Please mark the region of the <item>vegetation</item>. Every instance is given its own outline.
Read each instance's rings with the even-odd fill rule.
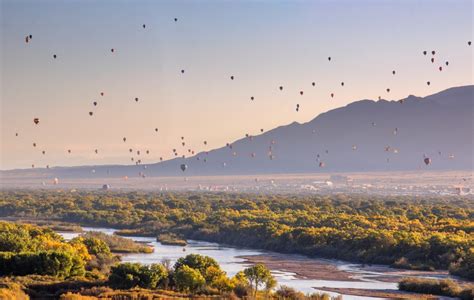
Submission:
[[[399,282],[399,289],[405,291],[427,294],[441,295],[443,296],[456,297],[467,300],[471,300],[474,299],[474,285],[467,285],[463,286],[451,280],[419,279],[421,278],[406,278]]]
[[[428,197],[389,197],[353,195],[313,196],[301,196],[255,195],[219,193],[156,193],[134,192],[120,193],[36,191],[2,191],[0,195],[0,216],[19,216],[31,218],[55,218],[60,221],[119,228],[130,234],[157,236],[162,233],[171,233],[189,238],[249,247],[256,247],[280,252],[322,256],[360,262],[389,264],[403,268],[424,269],[449,269],[454,274],[473,280],[474,210],[472,201],[461,197],[432,198]]]
[[[275,296],[272,292],[276,285],[276,281],[266,267],[260,264],[247,268],[230,279],[213,258],[196,254],[190,254],[177,260],[172,268],[169,262],[147,265],[135,263],[121,263],[111,250],[110,236],[99,234],[83,234],[67,242],[52,230],[34,225],[0,222],[0,296],[7,298],[28,299],[27,293],[36,298],[85,299],[109,298],[114,299],[125,299],[172,296],[184,298],[194,295],[219,296],[225,298],[251,295],[255,298],[262,296],[262,288],[266,298],[270,298]]]
[[[102,232],[94,231],[90,231],[81,235],[82,237],[87,238],[94,238],[102,241],[109,247],[112,252],[117,253],[153,253],[153,248],[145,244],[138,243],[130,239],[115,235],[109,235]]]
[[[157,238],[157,241],[164,245],[170,245],[185,246],[187,245],[187,241],[186,240],[179,237],[175,234],[171,233],[162,233],[164,234],[159,234]]]

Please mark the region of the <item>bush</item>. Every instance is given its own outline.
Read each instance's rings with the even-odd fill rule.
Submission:
[[[155,289],[168,275],[166,270],[162,264],[153,264],[149,266],[142,265],[138,263],[124,263],[116,266],[112,267],[109,279],[109,284],[114,287],[118,288],[129,289],[135,287],[140,287],[150,289]]]
[[[70,253],[63,251],[42,251],[37,253],[25,252],[20,253],[4,252],[0,252],[0,275],[4,276],[7,275],[26,275],[30,274],[47,275],[64,278],[75,276],[81,276],[85,274],[84,262],[78,257]]]
[[[473,287],[464,288],[457,283],[451,280],[446,279],[442,280],[429,279],[411,278],[405,278],[400,281],[398,285],[400,290],[419,293],[428,294],[440,295],[452,297],[459,297],[463,294],[465,296],[472,292]]]

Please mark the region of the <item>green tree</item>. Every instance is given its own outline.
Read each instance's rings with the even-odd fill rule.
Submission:
[[[212,282],[215,276],[220,276],[222,272],[218,263],[214,259],[210,257],[197,254],[190,254],[186,256],[178,259],[174,266],[175,270],[179,269],[183,266],[187,266],[196,270],[198,270],[205,279],[208,284]]]
[[[175,271],[174,276],[174,280],[179,290],[193,292],[197,291],[205,285],[206,281],[205,279],[199,271],[186,265],[183,265]]]
[[[248,280],[250,287],[253,288],[254,292],[254,296],[256,297],[258,290],[260,286],[264,286],[267,282],[271,284],[274,280],[273,276],[272,276],[270,271],[265,265],[261,264],[257,264],[253,266],[245,269],[244,268],[244,273],[246,277]],[[272,288],[274,287],[273,285]]]
[[[163,265],[159,264],[153,264],[149,266],[142,265],[138,263],[123,263],[116,266],[112,267],[111,271],[111,275],[109,277],[109,284],[114,287],[118,288],[129,289],[138,286],[144,288],[153,289],[157,288],[161,281],[167,276],[167,272]]]

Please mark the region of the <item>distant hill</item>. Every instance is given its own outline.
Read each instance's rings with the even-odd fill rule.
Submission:
[[[349,172],[414,170],[420,168],[435,170],[473,170],[473,155],[474,85],[451,88],[425,98],[410,96],[401,101],[373,100],[362,100],[321,114],[309,122],[301,124],[295,122],[288,125],[282,126],[256,136],[240,139],[227,146],[193,156],[185,159],[179,158],[143,166],[87,166],[44,169],[2,171],[3,175],[50,176],[64,178],[91,177],[91,169],[95,170],[94,176],[107,177],[138,176],[139,171],[148,176],[183,176],[180,166],[184,162],[188,167],[185,172],[186,176],[201,175],[326,172]],[[432,159],[432,164],[426,167],[423,162],[424,155]],[[324,163],[324,167],[319,166],[320,161]]]

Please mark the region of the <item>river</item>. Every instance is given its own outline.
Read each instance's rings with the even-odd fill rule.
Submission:
[[[223,270],[231,277],[248,266],[248,262],[241,256],[250,256],[270,254],[275,254],[268,251],[245,249],[227,246],[223,246],[215,243],[201,241],[189,240],[186,247],[170,245],[163,245],[154,238],[149,237],[127,236],[135,241],[146,243],[154,248],[154,252],[148,254],[142,253],[126,254],[122,255],[122,262],[136,262],[144,264],[158,263],[166,259],[170,260],[173,263],[179,258],[188,254],[193,253],[209,256],[215,259],[220,265]],[[278,285],[285,285],[305,293],[319,292],[326,292],[319,289],[324,287],[331,288],[351,288],[377,290],[397,290],[397,283],[380,281],[375,277],[386,274],[364,270],[361,265],[357,264],[333,260],[323,260],[335,265],[340,270],[348,272],[355,281],[327,280],[315,280],[298,278],[295,273],[288,272],[274,267],[271,269],[272,273],[278,281]],[[108,234],[114,234],[115,229],[107,228],[99,228],[83,227],[83,231],[99,231]],[[378,299],[383,299],[381,298],[343,295],[343,300]],[[65,239],[69,240],[79,235],[79,233],[67,232],[59,232]],[[291,260],[292,256],[297,257],[301,260],[301,256],[295,255],[288,255],[284,257]],[[340,294],[329,292],[325,293],[335,296]]]

